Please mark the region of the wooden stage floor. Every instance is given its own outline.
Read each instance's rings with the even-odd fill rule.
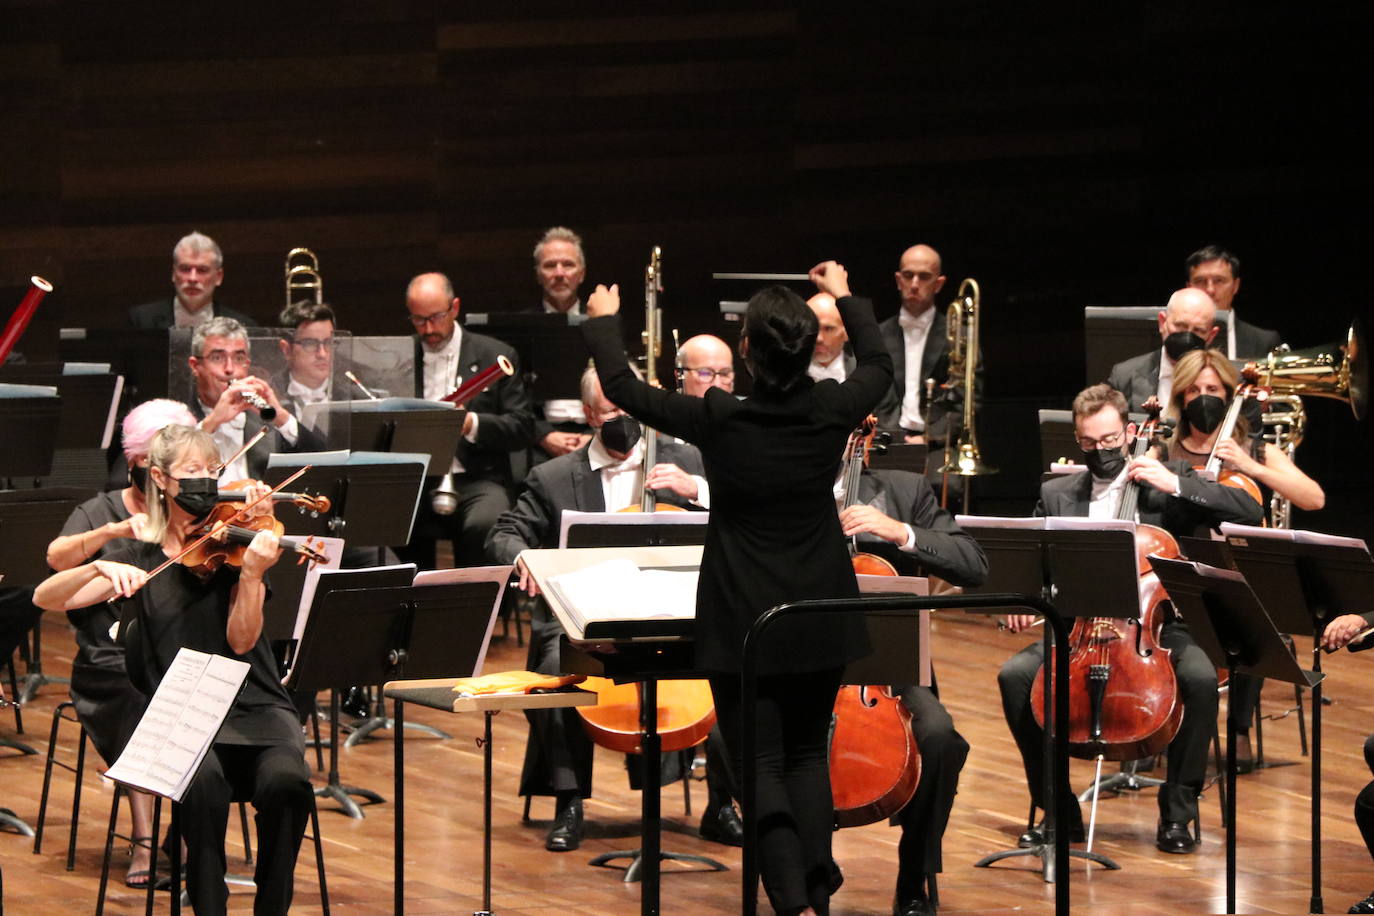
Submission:
[[[1028,805],[1020,763],[1002,718],[995,679],[999,663],[1028,640],[997,630],[991,620],[952,615],[934,622],[934,650],[945,699],[971,748],[944,848],[946,869],[939,883],[943,913],[1052,912],[1053,892],[1026,858],[976,870],[972,863],[987,853],[1014,845]],[[527,729],[522,715],[502,714],[495,719],[494,864],[493,911],[501,916],[638,913],[638,885],[622,883],[619,871],[588,866],[598,853],[637,845],[638,796],[628,789],[619,758],[598,750],[596,797],[587,804],[587,840],[575,853],[551,854],[542,849],[552,802],[536,799],[532,822],[523,824],[516,789]],[[451,741],[416,735],[407,740],[407,912],[416,914],[469,913],[481,907],[481,717],[450,715],[411,708],[408,717],[449,731]],[[1212,913],[1224,911],[1224,837],[1214,788],[1203,799],[1204,846],[1194,856],[1165,856],[1152,846],[1157,810],[1153,790],[1101,801],[1096,848],[1122,864],[1120,872],[1075,863],[1070,880],[1076,913]],[[1240,777],[1239,912],[1306,913],[1310,891],[1310,759],[1301,757],[1295,716],[1266,724],[1266,757],[1291,764]],[[1342,912],[1374,888],[1374,870],[1353,822],[1353,798],[1370,777],[1362,756],[1363,740],[1374,727],[1374,697],[1365,693],[1374,656],[1341,652],[1325,658],[1332,704],[1325,709],[1323,857],[1326,912]],[[0,834],[6,913],[21,915],[90,912],[94,906],[111,789],[90,766],[86,778],[75,871],[63,870],[72,777],[57,772],[42,855],[32,855],[32,839]],[[392,911],[393,806],[388,802],[366,807],[364,820],[349,819],[330,802],[320,804],[331,900],[335,913],[374,916]],[[664,913],[738,912],[740,851],[700,840],[695,830],[706,795],[703,783],[693,782],[693,816],[684,816],[681,789],[664,789],[664,849],[712,855],[730,867],[727,873],[688,872],[666,865],[662,895]],[[838,832],[833,848],[847,878],[831,909],[838,916],[890,913],[898,831],[882,824]],[[35,823],[42,777],[42,759],[0,749],[0,804]],[[377,739],[341,754],[342,780],[392,796],[392,737],[383,731]],[[43,752],[53,707],[65,697],[65,686],[51,683],[24,709],[25,741]],[[44,667],[49,675],[67,674],[74,645],[63,617],[49,614],[43,625]],[[297,868],[295,913],[321,912],[308,844]],[[494,639],[487,670],[523,668],[524,653],[512,637]],[[115,884],[108,912],[141,912],[142,896],[120,883]],[[1266,712],[1291,707],[1292,688],[1271,683],[1264,695]],[[233,888],[231,910],[251,912],[251,890]],[[1074,761],[1073,784],[1082,787],[1091,779],[1091,764]],[[15,737],[12,715],[0,712],[0,736]],[[231,828],[230,857],[240,848]]]

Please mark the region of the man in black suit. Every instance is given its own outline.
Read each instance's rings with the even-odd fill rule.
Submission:
[[[883,340],[894,366],[893,386],[899,409],[895,427],[886,427],[900,432],[908,443],[926,443],[929,449],[926,466],[928,476],[936,474],[944,461],[943,450],[952,425],[962,417],[962,388],[946,389],[941,387],[948,381],[950,344],[947,335],[947,314],[936,306],[936,296],[946,283],[939,253],[928,245],[918,244],[907,249],[901,256],[894,280],[902,300],[900,312],[879,325]],[[982,381],[982,360],[980,351],[975,366],[975,406],[981,401]],[[928,402],[925,392],[927,378],[936,381],[935,398]],[[951,489],[957,489],[962,479],[951,475]]]
[[[533,249],[534,272],[542,291],[542,298],[538,310],[546,314],[568,316],[569,321],[578,320],[584,315],[578,289],[585,278],[586,264],[581,238],[575,231],[563,226],[548,228]],[[532,453],[533,463],[571,453],[586,445],[592,435],[582,411],[581,402],[575,398],[557,398],[535,404],[534,441],[540,451]],[[570,392],[576,379],[570,377],[567,381]]]
[[[1230,312],[1231,320],[1226,336],[1219,344],[1229,358],[1235,360],[1258,360],[1282,343],[1279,332],[1258,327],[1240,320],[1234,310],[1233,301],[1241,286],[1240,259],[1222,247],[1209,245],[1191,254],[1185,262],[1189,287],[1203,290],[1214,300],[1218,311]]]
[[[1136,431],[1121,393],[1102,383],[1081,391],[1073,403],[1075,429],[1087,469],[1084,473],[1057,476],[1042,485],[1035,515],[1115,518],[1127,486],[1139,487],[1138,522],[1162,527],[1174,536],[1200,536],[1224,522],[1253,525],[1262,520],[1261,506],[1241,490],[1203,479],[1185,461],[1162,462],[1150,455],[1127,459]],[[1209,742],[1216,724],[1218,701],[1215,669],[1179,618],[1165,622],[1159,643],[1170,652],[1184,714],[1178,731],[1168,748],[1167,781],[1159,791],[1160,818],[1156,839],[1157,848],[1167,853],[1190,853],[1197,849],[1188,825],[1197,816],[1197,796],[1203,788]],[[1043,809],[1043,732],[1033,717],[1030,700],[1032,683],[1043,659],[1043,646],[1039,640],[1008,659],[998,675],[1004,714],[1021,753],[1033,802]],[[1009,628],[1018,633],[1034,622],[1030,616],[1009,616]],[[1036,845],[1044,839],[1038,827],[1022,836],[1022,845]],[[1081,842],[1082,822],[1075,802],[1071,835]],[[1066,784],[1056,791],[1071,792]]]
[[[174,247],[172,255],[174,296],[131,307],[129,314],[130,326],[141,329],[163,329],[175,327],[194,327],[214,317],[229,317],[248,327],[257,323],[245,315],[214,302],[215,292],[224,280],[223,257],[220,247],[208,236],[194,231],[179,240]]]
[[[440,273],[424,273],[411,280],[406,293],[407,316],[416,332],[414,339],[415,392],[419,396],[436,401],[454,391],[460,383],[495,364],[499,355],[507,357],[516,367],[515,373],[498,381],[468,402],[462,433],[450,468],[459,504],[452,515],[437,515],[430,500],[422,498],[410,544],[396,552],[404,559],[427,569],[435,566],[435,542],[440,537],[453,541],[455,566],[478,565],[484,561],[483,542],[496,519],[510,507],[510,451],[527,447],[531,440],[533,416],[514,349],[493,338],[462,329],[457,322],[460,305],[449,278]]]
[[[286,363],[286,370],[278,377],[276,386],[293,414],[299,418],[304,407],[334,399],[347,399],[345,378],[335,378],[335,313],[329,304],[301,300],[283,309],[278,319],[279,326],[290,331],[277,343]]]
[[[1196,289],[1184,288],[1173,293],[1164,309],[1157,314],[1162,347],[1113,365],[1107,383],[1125,396],[1131,411],[1141,412],[1145,402],[1154,396],[1161,405],[1167,406],[1172,392],[1173,365],[1187,352],[1209,346],[1217,337],[1219,329],[1215,324],[1216,307],[1210,297]]]
[[[214,438],[222,459],[228,459],[265,426],[269,426],[270,433],[246,454],[227,464],[220,475],[220,480],[262,479],[271,453],[314,451],[324,448],[324,441],[311,431],[302,427],[268,382],[249,374],[250,358],[246,329],[233,318],[217,317],[197,326],[192,337],[192,355],[188,358],[195,388],[190,409],[201,422],[199,427]],[[250,402],[250,398],[256,398],[263,407]],[[263,413],[273,413],[269,419]]]
[[[604,397],[594,369],[587,369],[581,380],[581,399],[595,436],[587,446],[539,465],[530,471],[514,508],[500,516],[486,540],[487,555],[494,564],[514,564],[521,550],[557,547],[563,510],[600,512],[638,503],[644,449],[640,425]],[[530,731],[520,789],[520,795],[552,795],[556,798],[555,818],[545,842],[549,851],[571,851],[580,845],[583,824],[582,799],[591,796],[593,747],[573,709],[527,711]],[[648,471],[647,485],[659,490],[657,500],[675,505],[705,507],[709,502],[700,455],[694,447],[664,440],[658,444],[660,462]],[[561,674],[559,644],[563,630],[542,600],[532,613],[528,669],[549,674]],[[522,565],[519,586],[535,595],[537,589]],[[721,804],[718,800],[703,819],[706,834],[716,825],[708,823]],[[707,765],[712,779],[718,779],[720,767]],[[719,790],[728,806],[729,790]]]
[[[980,545],[959,528],[949,513],[940,508],[929,483],[922,475],[899,470],[865,470],[860,478],[856,503],[841,511],[840,519],[845,536],[857,536],[859,550],[876,553],[890,561],[900,574],[918,576],[935,575],[956,586],[980,585],[986,579],[988,564]],[[912,715],[911,727],[921,754],[922,772],[915,794],[894,819],[902,828],[894,911],[897,916],[925,916],[935,911],[926,894],[926,876],[942,872],[942,840],[957,792],[959,776],[970,746],[955,729],[952,717],[940,701],[932,675],[932,686],[901,686],[899,696]]]
[[[807,372],[817,382],[828,377],[842,383],[857,365],[857,360],[847,346],[848,338],[833,297],[821,291],[807,300],[807,304],[816,316],[819,326],[813,357]],[[899,427],[900,404],[894,390],[890,390],[874,411],[880,428],[890,430]]]

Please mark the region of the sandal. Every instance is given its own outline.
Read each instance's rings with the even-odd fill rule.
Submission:
[[[127,872],[125,876],[125,886],[141,890],[146,890],[150,882],[158,879],[156,872],[156,864],[159,852],[153,848],[153,837],[133,837],[129,847],[129,855],[132,859],[136,848],[150,849],[151,866],[146,869],[136,870]]]

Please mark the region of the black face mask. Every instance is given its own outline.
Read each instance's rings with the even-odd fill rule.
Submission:
[[[129,467],[129,478],[132,484],[142,493],[147,494],[147,486],[148,472],[146,467],[135,464]]]
[[[1206,349],[1206,340],[1192,332],[1173,332],[1164,338],[1163,345],[1167,355],[1172,361],[1177,362],[1182,356],[1191,351]]]
[[[1227,403],[1222,398],[1212,395],[1199,395],[1187,404],[1184,411],[1190,425],[1195,429],[1203,433],[1210,433],[1218,427],[1224,419],[1227,412]]]
[[[175,503],[195,519],[199,520],[208,515],[216,504],[218,493],[217,479],[213,477],[195,477],[179,479],[179,491],[174,498]]]
[[[627,415],[620,415],[602,424],[599,434],[603,446],[610,451],[622,454],[628,454],[639,441],[642,434],[642,428],[638,421]]]
[[[1095,449],[1085,452],[1085,463],[1092,475],[1096,478],[1102,480],[1114,480],[1126,466],[1127,457],[1119,446],[1114,449]]]

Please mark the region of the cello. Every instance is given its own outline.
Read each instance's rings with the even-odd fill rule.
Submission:
[[[913,797],[920,777],[921,759],[911,728],[911,713],[887,685],[845,685],[840,687],[833,710],[829,763],[836,826],[843,827],[860,826],[885,819],[900,811]],[[848,447],[844,475],[844,509],[857,503],[860,479],[876,429],[876,418],[869,416],[862,427],[852,435]],[[898,571],[885,558],[858,550],[855,537],[850,539],[849,548],[855,574],[896,576]]]
[[[1137,617],[1084,617],[1076,620],[1069,634],[1069,715],[1067,731],[1070,754],[1081,759],[1134,760],[1160,753],[1172,740],[1182,721],[1183,712],[1169,650],[1161,648],[1158,641],[1164,622],[1162,604],[1169,599],[1148,561],[1151,554],[1174,559],[1181,555],[1174,537],[1158,526],[1137,524],[1135,536],[1139,604]],[[1037,722],[1043,728],[1044,671],[1054,662],[1048,657],[1032,683],[1031,708]],[[1141,484],[1127,481],[1116,519],[1135,520]],[[1158,407],[1138,433],[1132,458],[1146,455],[1159,424]]]

